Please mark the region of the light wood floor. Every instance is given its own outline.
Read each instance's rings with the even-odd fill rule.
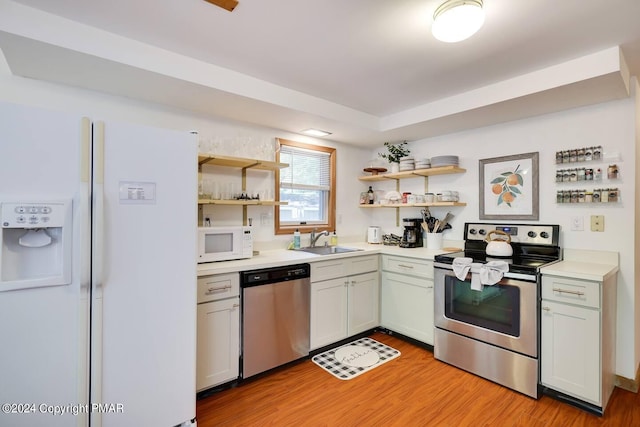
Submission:
[[[350,427],[387,426],[537,426],[590,426],[625,427],[640,426],[640,395],[616,388],[604,416],[599,417],[545,396],[538,401],[435,360],[431,352],[391,336],[375,332],[371,337],[400,351],[401,356],[352,380],[345,381],[337,379],[317,366],[309,359],[216,394],[197,401],[197,421],[199,427],[242,426],[330,426]]]

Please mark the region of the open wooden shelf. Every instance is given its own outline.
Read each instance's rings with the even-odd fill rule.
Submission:
[[[250,200],[231,200],[209,199],[199,199],[197,203],[201,205],[208,204],[216,205],[239,206],[247,206],[251,205],[258,206],[276,206],[287,205],[289,202],[272,201]]]
[[[198,165],[201,166],[205,164],[210,165],[230,167],[245,169],[265,170],[272,171],[288,167],[289,165],[285,163],[280,163],[272,161],[224,156],[205,154],[198,154]]]
[[[372,182],[390,180],[396,180],[420,177],[425,177],[437,175],[452,174],[463,173],[467,170],[454,166],[443,166],[441,167],[437,167],[425,169],[419,169],[394,173],[388,173],[375,175],[363,176],[358,177],[359,180],[364,181]]]
[[[402,208],[409,207],[407,208],[416,207],[447,207],[462,206],[466,206],[466,203],[462,202],[434,202],[432,203],[418,203],[410,204],[406,203],[398,204],[361,204],[360,207],[363,208]]]

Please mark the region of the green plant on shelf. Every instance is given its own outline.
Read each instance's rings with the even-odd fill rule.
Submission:
[[[384,145],[387,149],[389,153],[378,153],[379,157],[386,159],[390,163],[399,163],[401,158],[408,156],[410,154],[410,150],[407,146],[407,141],[402,142],[397,144],[393,144],[389,142],[385,142]]]

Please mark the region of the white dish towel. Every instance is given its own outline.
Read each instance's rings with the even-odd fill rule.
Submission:
[[[472,258],[463,257],[453,259],[453,270],[457,278],[464,281],[468,273],[471,272],[471,289],[481,291],[484,285],[494,285],[502,279],[504,273],[508,271],[508,263],[504,261],[490,261],[484,264],[480,263],[474,263]]]

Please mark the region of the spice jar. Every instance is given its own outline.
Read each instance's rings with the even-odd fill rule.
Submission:
[[[618,169],[617,165],[613,164],[614,165],[609,165],[607,172],[608,179],[617,179],[618,177]]]
[[[593,201],[593,193],[592,191],[588,191],[586,192],[585,193],[585,203],[592,203]]]
[[[584,203],[586,195],[585,194],[585,190],[579,190],[578,193],[578,203]]]
[[[593,180],[593,169],[589,168],[586,168],[585,171],[585,180]]]
[[[563,161],[562,151],[557,151],[556,154],[556,164],[560,164],[564,162]]]
[[[577,171],[577,179],[578,181],[582,181],[585,180],[585,175],[586,173],[585,168],[578,168]]]
[[[570,193],[570,202],[573,203],[577,203],[578,201],[578,191],[576,190],[572,190]]]
[[[574,168],[569,170],[570,178],[570,182],[576,182],[577,180],[577,169]]]
[[[571,196],[570,191],[564,191],[563,194],[563,203],[570,203],[571,200],[570,199]]]
[[[594,189],[593,192],[593,197],[592,201],[595,203],[600,203],[601,193],[599,189]]]
[[[597,168],[594,173],[594,180],[601,180],[602,178],[602,172],[600,168]]]
[[[556,183],[563,182],[563,169],[562,171],[561,169],[556,171]]]
[[[577,151],[577,160],[578,162],[582,162],[585,161],[585,152],[584,148],[579,148]]]
[[[593,147],[586,147],[585,150],[585,161],[589,161],[593,160]]]
[[[562,190],[558,190],[557,192],[556,201],[558,203],[563,203],[563,192]]]
[[[601,202],[605,203],[609,201],[608,197],[609,195],[609,189],[607,188],[603,189],[602,188],[600,198]]]
[[[562,153],[563,163],[569,163],[570,161],[570,154],[568,150],[563,150]]]
[[[572,162],[576,162],[577,160],[577,151],[576,149],[573,149],[569,150],[569,161]]]
[[[611,202],[618,202],[619,192],[618,188],[610,188],[608,194],[608,201]]]
[[[602,156],[602,146],[595,146],[597,147],[593,147],[593,160],[600,160],[600,159]]]

